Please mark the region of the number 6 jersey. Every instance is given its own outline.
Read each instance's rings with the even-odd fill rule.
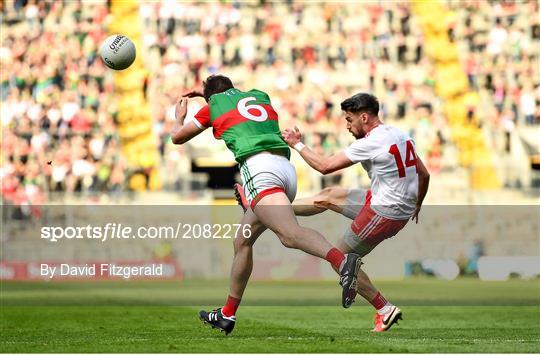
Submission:
[[[290,158],[290,149],[281,136],[278,121],[278,115],[271,105],[269,96],[265,93],[255,89],[245,92],[239,90],[234,87],[222,93],[215,94],[210,97],[208,105],[201,108],[194,118],[194,123],[202,129],[212,127],[215,138],[224,140],[229,150],[233,152],[237,161],[241,163],[250,156],[263,151],[271,151]]]
[[[345,149],[344,154],[354,163],[361,163],[371,179],[371,190],[372,194],[371,207],[377,214],[390,219],[408,219],[414,212],[418,196],[417,158],[414,147],[414,142],[408,135],[396,128],[381,124],[370,131],[364,138],[358,139]]]

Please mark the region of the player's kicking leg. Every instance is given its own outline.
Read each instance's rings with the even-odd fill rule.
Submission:
[[[228,297],[224,306],[209,312],[202,310],[199,313],[199,317],[203,322],[228,334],[233,331],[236,321],[236,312],[239,306],[253,268],[253,264],[252,247],[257,239],[264,231],[267,228],[259,222],[253,211],[247,210],[240,222],[242,226],[238,229],[234,241],[234,251],[235,253],[231,269],[230,291]],[[243,233],[239,231],[244,231],[244,225],[248,225],[251,232],[249,238],[244,237]]]
[[[354,200],[356,194],[353,192],[359,190],[351,190],[336,186],[327,187],[322,190],[318,194],[308,197],[294,200],[293,204],[294,212],[297,216],[311,216],[329,210],[336,212],[353,220],[356,215],[362,206],[362,205]],[[358,208],[353,207],[358,205]]]
[[[303,227],[298,224],[293,208],[287,195],[282,191],[278,191],[261,198],[253,209],[259,220],[262,223],[276,234],[284,246],[301,250],[312,255],[322,258],[328,261],[340,276],[340,284],[342,287],[342,303],[343,307],[348,308],[354,301],[356,295],[355,286],[357,275],[360,265],[359,255],[352,253],[345,254],[331,244],[318,232],[310,228]]]
[[[360,190],[351,190],[340,187],[327,187],[317,194],[312,196],[300,199],[295,199],[292,204],[296,216],[310,216],[321,213],[327,210],[331,210],[340,214],[342,214],[351,219],[355,218],[357,213],[363,205],[363,201],[357,202],[352,200],[358,195],[354,192]],[[234,194],[237,202],[242,208],[245,213],[250,207],[249,202],[244,193],[244,188],[239,184],[234,184]],[[347,207],[353,204],[353,208]]]

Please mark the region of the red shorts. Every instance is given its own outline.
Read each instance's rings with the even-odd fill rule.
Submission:
[[[382,241],[395,235],[407,224],[408,220],[394,220],[386,218],[377,214],[370,208],[371,200],[371,191],[367,190],[366,199],[364,206],[352,222],[351,229],[360,239],[362,244],[366,244],[374,247]]]

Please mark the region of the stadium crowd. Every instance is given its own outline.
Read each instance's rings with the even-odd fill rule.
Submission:
[[[113,83],[95,50],[106,34],[104,23],[108,13],[105,4],[81,2],[68,2],[14,1],[10,9],[9,3],[3,2],[1,59],[3,68],[2,84],[2,197],[6,201],[18,204],[43,202],[53,191],[116,191],[123,188],[126,167],[120,152],[120,143],[115,134],[114,111],[109,98],[113,89]]]
[[[480,101],[477,108],[485,123],[491,126],[493,132],[507,134],[517,126],[540,124],[540,25],[538,21],[539,5],[537,1],[520,2],[514,1],[493,2],[481,1],[467,1],[465,2],[448,2],[454,16],[447,26],[450,38],[459,44],[462,62],[471,88],[480,94]],[[508,140],[504,139],[506,143],[501,146],[506,152],[510,149]]]
[[[173,112],[171,108],[181,93],[199,84],[208,74],[220,72],[229,75],[240,88],[249,89],[255,87],[268,92],[279,113],[282,127],[299,126],[316,150],[334,151],[347,145],[353,139],[344,128],[339,102],[359,90],[372,92],[381,100],[381,118],[409,131],[417,143],[417,150],[433,173],[454,163],[441,104],[434,91],[435,73],[424,53],[422,34],[409,5],[392,2],[359,4],[283,3],[254,4],[188,3],[164,0],[160,2],[143,2],[140,7],[145,51],[139,51],[151,73],[147,93],[155,119],[155,131],[159,138],[163,167],[175,166],[174,162],[190,153],[171,144],[168,136]],[[105,37],[108,10],[106,2],[16,0],[1,3],[2,23],[0,58],[3,69],[1,86],[2,154],[2,199],[16,203],[27,202],[39,203],[52,191],[85,192],[122,191],[130,171],[121,153],[121,145],[115,129],[115,106],[110,98],[113,91],[112,76],[99,59],[97,48]],[[462,45],[464,66],[472,88],[484,94],[483,118],[501,123],[508,114],[516,124],[538,124],[540,93],[538,68],[539,28],[533,17],[539,11],[536,2],[506,6],[484,2],[470,1],[464,7],[454,2],[455,21],[449,24],[449,34]],[[338,173],[330,183],[340,183]]]

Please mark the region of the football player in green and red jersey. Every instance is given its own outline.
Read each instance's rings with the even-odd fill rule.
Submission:
[[[357,253],[345,254],[333,246],[318,232],[309,228],[301,227],[298,223],[291,204],[296,195],[297,181],[295,168],[289,161],[290,149],[282,137],[278,122],[278,115],[272,106],[269,96],[264,92],[254,89],[244,92],[234,87],[230,79],[221,75],[211,75],[203,84],[203,92],[193,91],[183,96],[190,97],[203,96],[207,103],[194,117],[194,120],[183,124],[187,113],[187,98],[182,98],[176,107],[176,115],[177,123],[170,134],[174,144],[183,144],[207,128],[212,127],[215,139],[223,139],[239,164],[244,192],[250,207],[241,220],[241,225],[249,225],[251,229],[251,238],[246,238],[239,232],[235,237],[234,244],[235,254],[231,270],[230,293],[225,305],[211,312],[200,311],[199,316],[206,323],[228,334],[233,330],[236,320],[235,314],[250,276],[253,264],[251,246],[267,227],[276,234],[285,247],[299,249],[310,254],[327,260],[339,274],[342,288],[342,305],[346,308],[350,307],[356,295],[356,280],[361,261]]]

